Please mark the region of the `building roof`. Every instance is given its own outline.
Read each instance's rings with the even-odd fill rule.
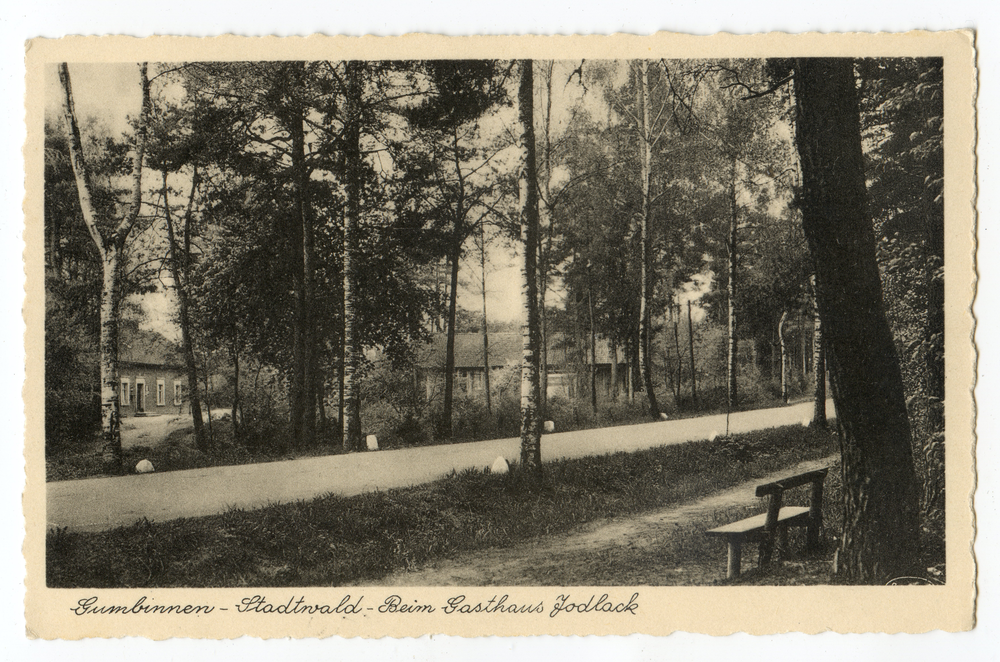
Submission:
[[[520,333],[489,333],[489,355],[491,367],[497,368],[507,365],[520,363],[522,356],[522,337]],[[472,368],[483,368],[483,337],[481,333],[456,333],[455,338],[455,369]],[[556,333],[548,335],[548,366],[558,368],[573,362],[577,349],[564,333]],[[418,354],[418,365],[425,368],[444,368],[446,353],[447,333],[437,333],[432,336],[430,341],[422,347]],[[610,364],[610,345],[605,339],[598,339],[596,345],[597,364]],[[589,364],[589,352],[583,361]]]
[[[179,349],[176,344],[171,342],[157,332],[148,330],[122,330],[119,340],[119,363],[138,365],[179,367],[183,365]]]

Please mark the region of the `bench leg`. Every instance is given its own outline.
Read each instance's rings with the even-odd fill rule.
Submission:
[[[788,543],[788,525],[780,525],[778,532],[778,540],[776,554],[778,562],[787,557],[789,548]]]
[[[740,576],[741,569],[742,541],[739,539],[730,539],[728,543],[727,575],[727,579],[734,579]]]
[[[823,479],[821,478],[813,483],[810,505],[809,523],[807,529],[807,549],[811,551],[815,550],[819,547],[820,531],[822,524]]]

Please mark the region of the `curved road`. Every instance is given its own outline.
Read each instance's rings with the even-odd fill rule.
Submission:
[[[51,482],[47,484],[47,526],[82,531],[97,531],[135,523],[142,518],[157,521],[217,514],[231,507],[250,508],[305,499],[330,493],[348,496],[367,492],[422,484],[471,467],[489,467],[499,455],[512,462],[520,457],[520,442],[515,438],[273,462],[106,478]],[[726,414],[696,418],[551,434],[543,436],[543,461],[636,450],[709,438],[726,433]],[[784,407],[731,414],[728,432],[735,433],[809,422],[812,414],[812,401]],[[833,402],[827,401],[828,416],[833,416]]]

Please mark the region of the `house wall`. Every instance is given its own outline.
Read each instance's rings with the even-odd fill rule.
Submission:
[[[548,380],[547,396],[564,398],[589,397],[589,369],[584,365],[580,372],[568,371],[559,371],[551,365]],[[454,387],[456,396],[483,396],[484,386],[484,370],[480,367],[456,368]],[[423,370],[421,376],[426,400],[432,400],[442,395],[444,387],[443,371]],[[611,389],[611,374],[610,365],[600,364],[597,368],[597,392],[603,396],[610,395]],[[491,369],[491,387],[495,390],[509,373],[505,374],[508,368],[495,367]],[[619,390],[624,389],[624,381],[625,369],[622,365],[619,370]],[[519,372],[516,383],[507,384],[515,393],[519,393]]]
[[[119,367],[120,393],[119,402],[121,417],[131,417],[141,412],[147,415],[174,413],[181,413],[188,411],[187,380],[180,369],[167,366],[126,365]],[[139,402],[141,393],[143,402]]]

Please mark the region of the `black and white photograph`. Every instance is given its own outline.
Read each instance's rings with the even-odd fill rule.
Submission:
[[[704,631],[781,628],[748,607],[764,587],[790,587],[789,597],[843,592],[858,600],[908,604],[945,630],[972,627],[971,515],[965,495],[971,486],[972,280],[971,54],[969,36],[953,32],[915,48],[809,50],[778,40],[775,48],[677,48],[668,37],[620,49],[468,46],[343,57],[344,47],[256,52],[254,42],[228,42],[223,55],[131,42],[139,57],[118,57],[110,44],[78,43],[63,60],[56,41],[33,62],[37,118],[30,127],[28,240],[34,240],[36,345],[26,398],[37,397],[29,496],[29,621],[53,609],[78,627],[144,633],[155,615],[175,628],[250,615],[289,631],[488,632],[490,620],[523,632],[657,632],[670,587],[712,587],[706,605],[733,599],[744,617]]]

